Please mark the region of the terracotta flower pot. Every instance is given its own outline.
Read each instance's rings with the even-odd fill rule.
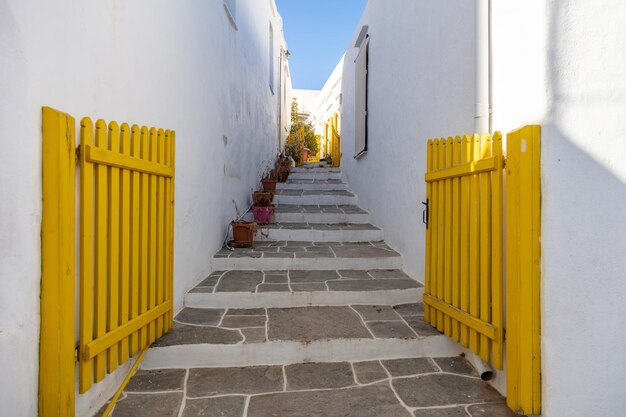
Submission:
[[[262,184],[264,192],[268,192],[275,193],[277,180],[273,179],[264,179],[263,181],[262,179]]]
[[[231,223],[233,231],[233,240],[240,244],[248,244],[252,247],[258,226],[256,222],[239,221],[235,221]]]
[[[255,221],[261,224],[268,224],[271,220],[271,218],[274,212],[274,206],[263,207],[259,207],[255,206],[251,209],[253,210],[253,214]]]

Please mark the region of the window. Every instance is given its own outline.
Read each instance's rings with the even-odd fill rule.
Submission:
[[[354,157],[357,158],[366,153],[368,136],[367,123],[368,116],[367,111],[368,58],[369,37],[367,35],[361,45],[355,61],[356,75],[355,96],[355,150]]]
[[[228,18],[231,23],[235,29],[236,30],[238,29],[236,23],[236,1],[238,0],[224,0],[224,8]]]
[[[272,24],[270,22],[269,29],[269,86],[272,93],[274,93],[274,36]]]

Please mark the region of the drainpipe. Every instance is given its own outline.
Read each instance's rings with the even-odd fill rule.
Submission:
[[[490,133],[491,104],[490,101],[491,90],[490,73],[490,0],[476,0],[475,41],[475,101],[474,132],[479,134],[486,133]]]

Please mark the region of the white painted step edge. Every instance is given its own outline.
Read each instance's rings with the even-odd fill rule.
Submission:
[[[384,236],[383,231],[379,229],[373,230],[324,230],[298,229],[284,229],[264,228],[261,224],[260,231],[257,235],[259,241],[267,240],[286,241],[302,241],[325,242],[367,242],[384,240]]]
[[[397,256],[385,257],[349,258],[264,258],[212,258],[211,264],[212,270],[319,270],[328,270],[351,269],[361,270],[378,269],[403,269],[403,260],[401,255]]]
[[[195,293],[186,293],[185,298],[185,306],[195,308],[285,308],[315,306],[375,305],[394,305],[414,303],[422,300],[424,288],[419,288],[367,291],[313,291],[291,292],[265,292],[261,293],[239,292]]]
[[[306,183],[277,183],[277,190],[292,190],[296,189],[307,190],[325,190],[323,191],[332,190],[347,190],[348,188],[347,183],[336,184],[330,183],[332,184]]]
[[[363,224],[371,222],[371,216],[367,213],[351,213],[347,214],[341,213],[276,213],[274,216],[274,220],[279,223],[314,223],[331,224],[342,223]],[[252,213],[246,213],[243,220],[253,221],[253,217]]]
[[[142,369],[182,368],[193,367],[235,367],[261,365],[282,365],[306,362],[364,361],[386,359],[429,357],[446,357],[457,356],[463,351],[461,346],[444,335],[439,335],[416,339],[336,339],[306,342],[288,341],[275,341],[260,343],[226,345],[198,344],[150,348],[140,365]]]
[[[358,205],[358,200],[356,196],[332,195],[327,195],[320,194],[316,195],[274,195],[274,202],[278,204],[295,205]]]
[[[291,179],[298,180],[296,179],[317,180],[338,179],[342,179],[341,173],[307,173],[301,172],[303,173],[291,173],[288,178]]]

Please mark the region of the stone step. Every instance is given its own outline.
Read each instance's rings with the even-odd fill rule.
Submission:
[[[292,167],[290,171],[292,173],[341,173],[341,169],[337,167],[320,167],[316,165],[306,165],[308,166]]]
[[[282,183],[277,183],[277,190],[291,190],[295,189],[308,190],[346,190],[348,184],[339,179],[318,180],[308,179],[290,179],[286,182]]]
[[[367,270],[372,269],[401,269],[403,265],[402,256],[391,248],[384,242],[365,242],[353,243],[296,241],[286,242],[259,241],[255,243],[253,248],[242,248],[231,250],[224,248],[216,253],[211,262],[212,270],[328,270],[351,269]]]
[[[261,241],[265,240],[280,241],[299,241],[310,240],[316,242],[360,242],[379,241],[384,239],[383,232],[380,228],[367,223],[363,224],[359,224],[337,223],[333,224],[319,223],[269,223],[271,224],[261,225],[257,237]]]
[[[476,371],[467,360],[460,356],[412,358],[396,358],[387,360],[318,362],[284,365],[270,365],[238,367],[147,369],[144,362],[132,378],[112,411],[111,417],[131,416],[138,417],[184,416],[291,417],[403,417],[424,416],[507,417],[515,415],[507,407],[504,399],[488,383],[481,380]]]
[[[322,223],[333,224],[340,223],[361,224],[368,223],[372,220],[368,212],[354,205],[296,205],[282,204],[284,205],[277,205],[275,210],[274,219],[277,223]],[[247,212],[244,219],[249,221],[253,219],[252,212]]]
[[[321,181],[330,180],[342,180],[341,172],[291,172],[289,175],[288,180],[323,180]]]
[[[321,270],[301,271],[297,270],[265,271],[215,271],[185,295],[185,305],[189,307],[204,308],[260,308],[283,307],[325,306],[339,306],[353,304],[368,304],[393,305],[414,302],[423,298],[423,285],[412,279],[401,270],[377,270]]]
[[[237,309],[209,309],[185,308],[176,316],[174,329],[154,343],[144,359],[143,366],[147,368],[200,367],[268,365],[285,365],[306,362],[362,361],[384,359],[437,356],[453,356],[461,353],[463,349],[423,320],[423,307],[420,303],[399,306],[359,305],[320,307]]]
[[[356,205],[358,201],[357,196],[353,193],[347,190],[277,190],[274,199],[274,203],[278,204],[307,205]]]

